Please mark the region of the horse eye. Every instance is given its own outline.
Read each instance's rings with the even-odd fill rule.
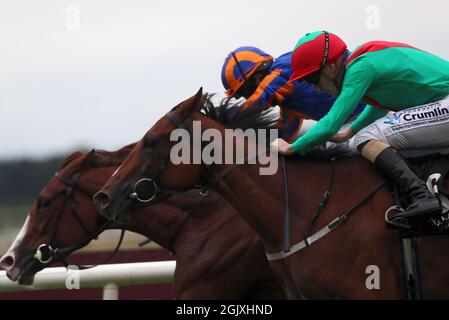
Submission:
[[[49,200],[43,200],[41,199],[39,203],[39,207],[42,208],[46,209],[46,208],[50,207],[51,201]]]

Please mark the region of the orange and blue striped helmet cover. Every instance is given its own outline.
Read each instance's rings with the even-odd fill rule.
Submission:
[[[258,68],[263,62],[273,60],[273,57],[255,47],[247,46],[240,47],[228,54],[223,65],[221,75],[222,82],[228,96],[231,97]]]

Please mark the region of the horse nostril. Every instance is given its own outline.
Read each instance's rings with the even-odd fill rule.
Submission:
[[[101,209],[102,210],[106,209],[109,205],[110,200],[108,195],[106,193],[102,192],[97,192],[93,197],[93,201],[97,207]]]
[[[8,271],[14,268],[15,264],[15,259],[13,255],[10,254],[5,256],[0,259],[0,267],[5,270]]]

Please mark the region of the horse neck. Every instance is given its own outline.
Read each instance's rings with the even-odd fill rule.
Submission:
[[[258,163],[241,165],[239,168],[232,164],[213,165],[211,171],[214,178],[221,177],[214,188],[222,195],[237,209],[242,217],[262,238],[268,247],[279,247],[283,243],[284,225],[284,217],[286,205],[285,201],[284,178],[281,162],[277,161],[276,169],[269,175],[261,175],[263,166]],[[328,185],[330,173],[330,165],[306,160],[287,160],[288,165],[287,172],[289,172],[288,180],[290,200],[289,207],[298,200],[299,196],[308,195],[301,200],[301,208],[293,214],[290,222],[292,230],[300,230],[304,232],[317,208]],[[219,130],[223,138],[225,128],[212,120],[202,118],[202,131],[212,128]],[[245,146],[245,159],[248,160],[248,148],[252,142],[248,142]],[[223,142],[221,153],[224,158],[227,151]],[[222,177],[222,173],[233,167],[231,171]],[[279,160],[276,154],[275,160]]]
[[[280,170],[271,176],[264,176],[265,182],[260,182],[260,178],[258,172],[262,167],[258,164],[243,164],[227,174],[218,181],[214,188],[220,194],[236,208],[245,221],[265,239],[271,242],[275,242],[275,235],[274,230],[281,229],[283,221],[279,218],[282,214],[280,207],[284,208],[284,204],[280,199],[284,196],[273,198],[273,195],[266,192],[256,194],[263,184],[270,186],[275,185],[279,185],[279,190],[283,190],[282,188]],[[226,164],[225,157],[226,159],[225,127],[212,120],[203,116],[196,120],[201,120],[201,133],[209,129],[214,129],[220,132],[222,139],[221,147],[222,164],[213,164],[210,171],[213,179],[235,164]],[[233,158],[236,160],[248,160],[248,147],[254,147],[254,143],[250,141],[244,141],[244,154]],[[280,212],[276,215],[277,219],[273,219],[271,214],[264,215],[254,214],[260,211],[263,206],[269,212]],[[233,155],[236,154],[236,143],[233,146]],[[257,153],[261,151],[256,147]],[[270,203],[268,199],[273,199]]]
[[[211,194],[200,203],[190,219],[186,220],[186,216],[195,205],[200,198],[194,197],[170,197],[159,203],[144,208],[136,209],[128,223],[124,225],[113,224],[107,229],[123,229],[143,235],[154,241],[161,246],[170,250],[176,250],[176,248],[169,248],[178,244],[176,240],[192,230],[192,224],[197,223],[198,225],[211,224],[218,224],[222,220],[226,219],[225,214],[219,217],[215,217],[210,213],[224,201],[216,195]],[[114,166],[100,167],[87,169],[82,175],[82,181],[80,181],[83,187],[94,192],[100,189],[115,170]],[[92,212],[87,212],[84,214],[91,214],[96,216],[97,227],[106,222],[96,207],[92,205]]]
[[[357,157],[338,161],[335,165],[335,180],[328,206],[310,230],[309,226],[323,198],[323,194],[328,191],[332,169],[332,164],[328,162],[320,162],[299,158],[286,159],[288,176],[289,202],[291,216],[290,223],[292,237],[296,237],[295,241],[301,240],[303,236],[309,236],[358,203],[371,192],[375,189],[382,180],[382,176],[375,170],[369,162]],[[283,174],[280,164],[276,174],[271,176],[260,176],[257,172],[259,165],[249,165],[244,169],[235,169],[239,172],[225,176],[217,186],[217,191],[235,206],[246,221],[263,239],[267,248],[278,251],[282,247],[284,232],[285,195]],[[356,189],[353,184],[357,184]]]
[[[206,198],[194,198],[178,196],[179,197],[171,197],[154,205],[136,210],[133,214],[128,227],[134,231],[144,235],[166,249],[175,252],[183,244],[176,240],[187,237],[185,236],[194,232],[195,228],[207,224],[217,224],[226,217],[217,218],[210,212],[221,205],[217,195]],[[201,236],[195,233],[195,240],[202,241]]]
[[[80,183],[80,187],[92,194],[101,189],[101,188],[106,182],[110,177],[112,173],[116,170],[117,166],[105,166],[103,167],[91,167],[82,172]],[[108,221],[102,216],[97,207],[93,205],[92,201],[89,196],[86,200],[92,205],[89,207],[93,210],[89,211],[83,211],[83,215],[84,214],[95,216],[96,226],[94,227],[98,228],[102,225]],[[137,225],[132,221],[124,225],[121,225],[113,223],[108,228],[108,230],[117,229],[124,229],[128,231],[140,233],[146,236],[146,234],[141,232]],[[111,152],[110,155],[117,153],[115,152]]]
[[[276,242],[275,236],[276,234],[275,230],[280,230],[282,226],[282,209],[284,205],[280,200],[280,196],[275,198],[265,190],[261,190],[260,185],[255,178],[254,168],[249,167],[254,165],[246,165],[248,166],[235,169],[235,173],[226,175],[220,182],[218,182],[214,189],[235,207],[244,220],[266,241],[272,243]],[[264,183],[268,185],[274,185],[279,177],[269,177]],[[277,219],[271,219],[274,215]],[[220,171],[215,171],[216,175]]]
[[[213,170],[220,170],[226,168],[231,164],[252,161],[256,161],[256,158],[260,158],[259,156],[264,155],[270,150],[263,140],[264,144],[258,143],[252,139],[247,137],[245,139],[246,129],[232,129],[224,127],[223,125],[201,114],[194,114],[192,118],[195,121],[201,124],[194,126],[193,135],[198,133],[194,131],[199,129],[202,138],[206,131],[212,130],[220,136],[216,137],[213,133],[213,142],[209,142],[214,146],[213,166]],[[201,151],[201,156],[209,155],[202,146]],[[254,129],[255,137],[253,138],[259,139],[259,132]],[[265,131],[267,139],[271,133],[268,129]],[[243,135],[239,133],[235,131],[242,131]],[[222,148],[217,152],[216,148]],[[232,155],[228,156],[231,152],[232,149]],[[211,135],[211,131],[207,133]],[[196,148],[194,144],[192,148]],[[199,150],[194,150],[192,151],[196,152]],[[219,140],[217,144],[217,139]]]

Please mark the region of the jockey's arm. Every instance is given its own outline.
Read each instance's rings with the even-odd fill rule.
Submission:
[[[367,105],[364,110],[356,119],[350,126],[350,127],[354,133],[356,133],[362,129],[375,121],[380,118],[386,115],[389,111],[375,107],[371,105]]]
[[[317,122],[306,134],[295,141],[291,146],[294,151],[303,155],[314,147],[327,141],[338,132],[348,118],[363,98],[374,77],[375,73],[370,64],[359,62],[351,67],[347,72],[344,81],[343,87],[340,94],[327,115]]]

